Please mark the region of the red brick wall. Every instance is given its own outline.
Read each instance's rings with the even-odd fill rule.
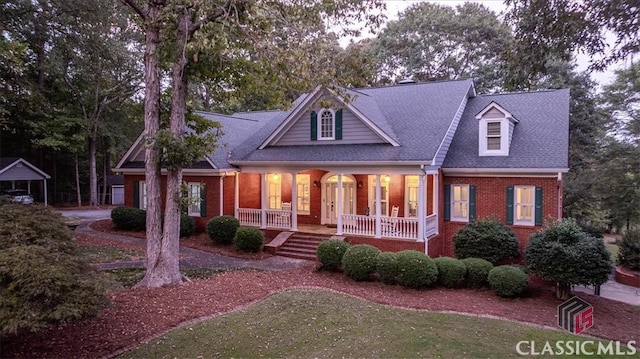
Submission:
[[[557,178],[511,177],[458,177],[448,176],[442,178],[440,185],[440,213],[444,214],[444,185],[455,184],[467,184],[476,186],[476,219],[495,217],[502,223],[506,223],[506,187],[511,186],[536,186],[543,187],[543,218],[557,217],[558,194],[559,194]],[[434,243],[433,248],[440,248],[438,252],[431,253],[430,245],[430,255],[442,255],[453,256],[454,252],[452,239],[454,234],[467,223],[462,222],[444,221],[444,216],[440,214],[440,232],[442,236],[438,241],[439,243]],[[523,249],[530,235],[542,229],[542,226],[526,226],[510,225],[509,227],[514,231],[520,242],[520,249]]]
[[[261,209],[261,175],[258,173],[239,173],[239,208],[246,208]]]
[[[382,251],[397,252],[403,250],[408,250],[410,249],[419,251],[424,253],[424,242],[420,242],[404,240],[379,239],[368,237],[349,237],[345,240],[349,243],[353,245],[358,244],[368,244],[374,246],[378,248]]]

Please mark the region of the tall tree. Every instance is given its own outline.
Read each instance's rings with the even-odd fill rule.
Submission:
[[[203,141],[186,141],[182,138],[185,124],[187,91],[190,72],[198,70],[197,61],[201,53],[206,56],[208,50],[216,54],[237,53],[241,60],[254,55],[250,60],[261,63],[267,74],[283,74],[292,73],[309,78],[309,60],[297,45],[307,43],[317,37],[317,32],[307,30],[304,26],[312,22],[331,19],[362,20],[378,18],[365,16],[365,10],[379,5],[378,1],[371,0],[365,1],[342,0],[331,2],[319,1],[266,1],[260,2],[235,0],[203,2],[193,1],[151,0],[145,3],[134,0],[123,0],[141,19],[140,26],[146,34],[145,51],[145,138],[147,145],[145,155],[145,179],[147,187],[147,265],[145,277],[138,285],[143,286],[158,286],[181,283],[184,279],[179,272],[178,253],[178,237],[182,168],[194,159],[214,149],[205,145],[216,140],[204,136]],[[172,92],[170,123],[167,131],[160,128],[160,78],[161,60],[159,51],[161,47],[169,56]],[[168,164],[167,191],[164,225],[161,229],[160,200],[160,168],[162,159],[166,159]],[[251,48],[251,52],[242,52],[248,43]],[[273,30],[284,28],[290,31],[285,32]],[[195,142],[199,144],[195,150],[191,145]],[[283,40],[297,40],[300,44]]]
[[[495,13],[482,5],[468,2],[454,8],[449,6],[423,2],[412,6],[400,14],[398,21],[390,21],[375,40],[372,50],[378,70],[379,81],[383,83],[393,82],[405,78],[410,78],[421,81],[438,80],[449,80],[468,77],[475,77],[480,90],[494,90],[501,82],[499,68],[496,64],[499,56],[511,38],[510,29],[500,21]]]
[[[504,0],[508,8],[506,19],[514,28],[515,41],[510,49],[504,53],[511,67],[508,87],[528,88],[532,83],[532,77],[548,72],[547,58],[557,58],[566,61],[570,60],[577,51],[587,54],[591,59],[590,69],[600,70],[617,61],[627,59],[640,51],[640,8],[637,1],[613,0],[608,1],[598,0]],[[615,43],[610,47],[606,40],[607,32],[615,36]]]

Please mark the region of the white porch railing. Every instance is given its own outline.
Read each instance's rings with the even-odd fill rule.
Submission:
[[[425,218],[425,237],[428,238],[433,235],[437,234],[437,214],[433,214],[426,217]]]
[[[381,217],[381,236],[387,238],[392,238],[418,240],[418,218],[388,217]],[[343,217],[343,233],[347,235],[375,236],[375,216],[345,214]],[[428,237],[437,234],[437,216],[435,214],[425,217],[425,236]]]
[[[268,228],[291,229],[291,211],[283,210],[266,210],[266,227]],[[238,220],[240,221],[240,225],[245,226],[250,226],[259,227],[262,225],[261,218],[261,209],[238,208]]]
[[[291,211],[285,210],[266,210],[267,222],[267,227],[270,228],[291,229]]]
[[[238,208],[237,212],[240,225],[244,226],[248,226],[261,227],[261,209]]]

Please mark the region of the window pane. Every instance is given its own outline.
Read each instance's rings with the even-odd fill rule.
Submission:
[[[487,140],[487,149],[490,150],[500,150],[500,141],[501,141],[500,137],[488,137]]]
[[[500,136],[501,134],[501,124],[498,122],[491,122],[487,123],[487,135],[490,136]]]
[[[330,111],[326,110],[322,112],[321,117],[321,137],[324,138],[332,138],[333,136],[333,115]]]

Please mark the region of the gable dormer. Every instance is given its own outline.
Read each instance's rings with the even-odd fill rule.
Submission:
[[[311,121],[310,128],[312,141],[341,140],[342,138],[342,130],[343,124],[342,117],[343,109],[322,108],[317,111],[311,111],[310,116]]]
[[[511,113],[496,103],[492,102],[475,116],[479,123],[479,129],[478,133],[479,139],[479,145],[478,152],[479,156],[508,156],[512,137],[515,125],[518,121],[513,117]]]

